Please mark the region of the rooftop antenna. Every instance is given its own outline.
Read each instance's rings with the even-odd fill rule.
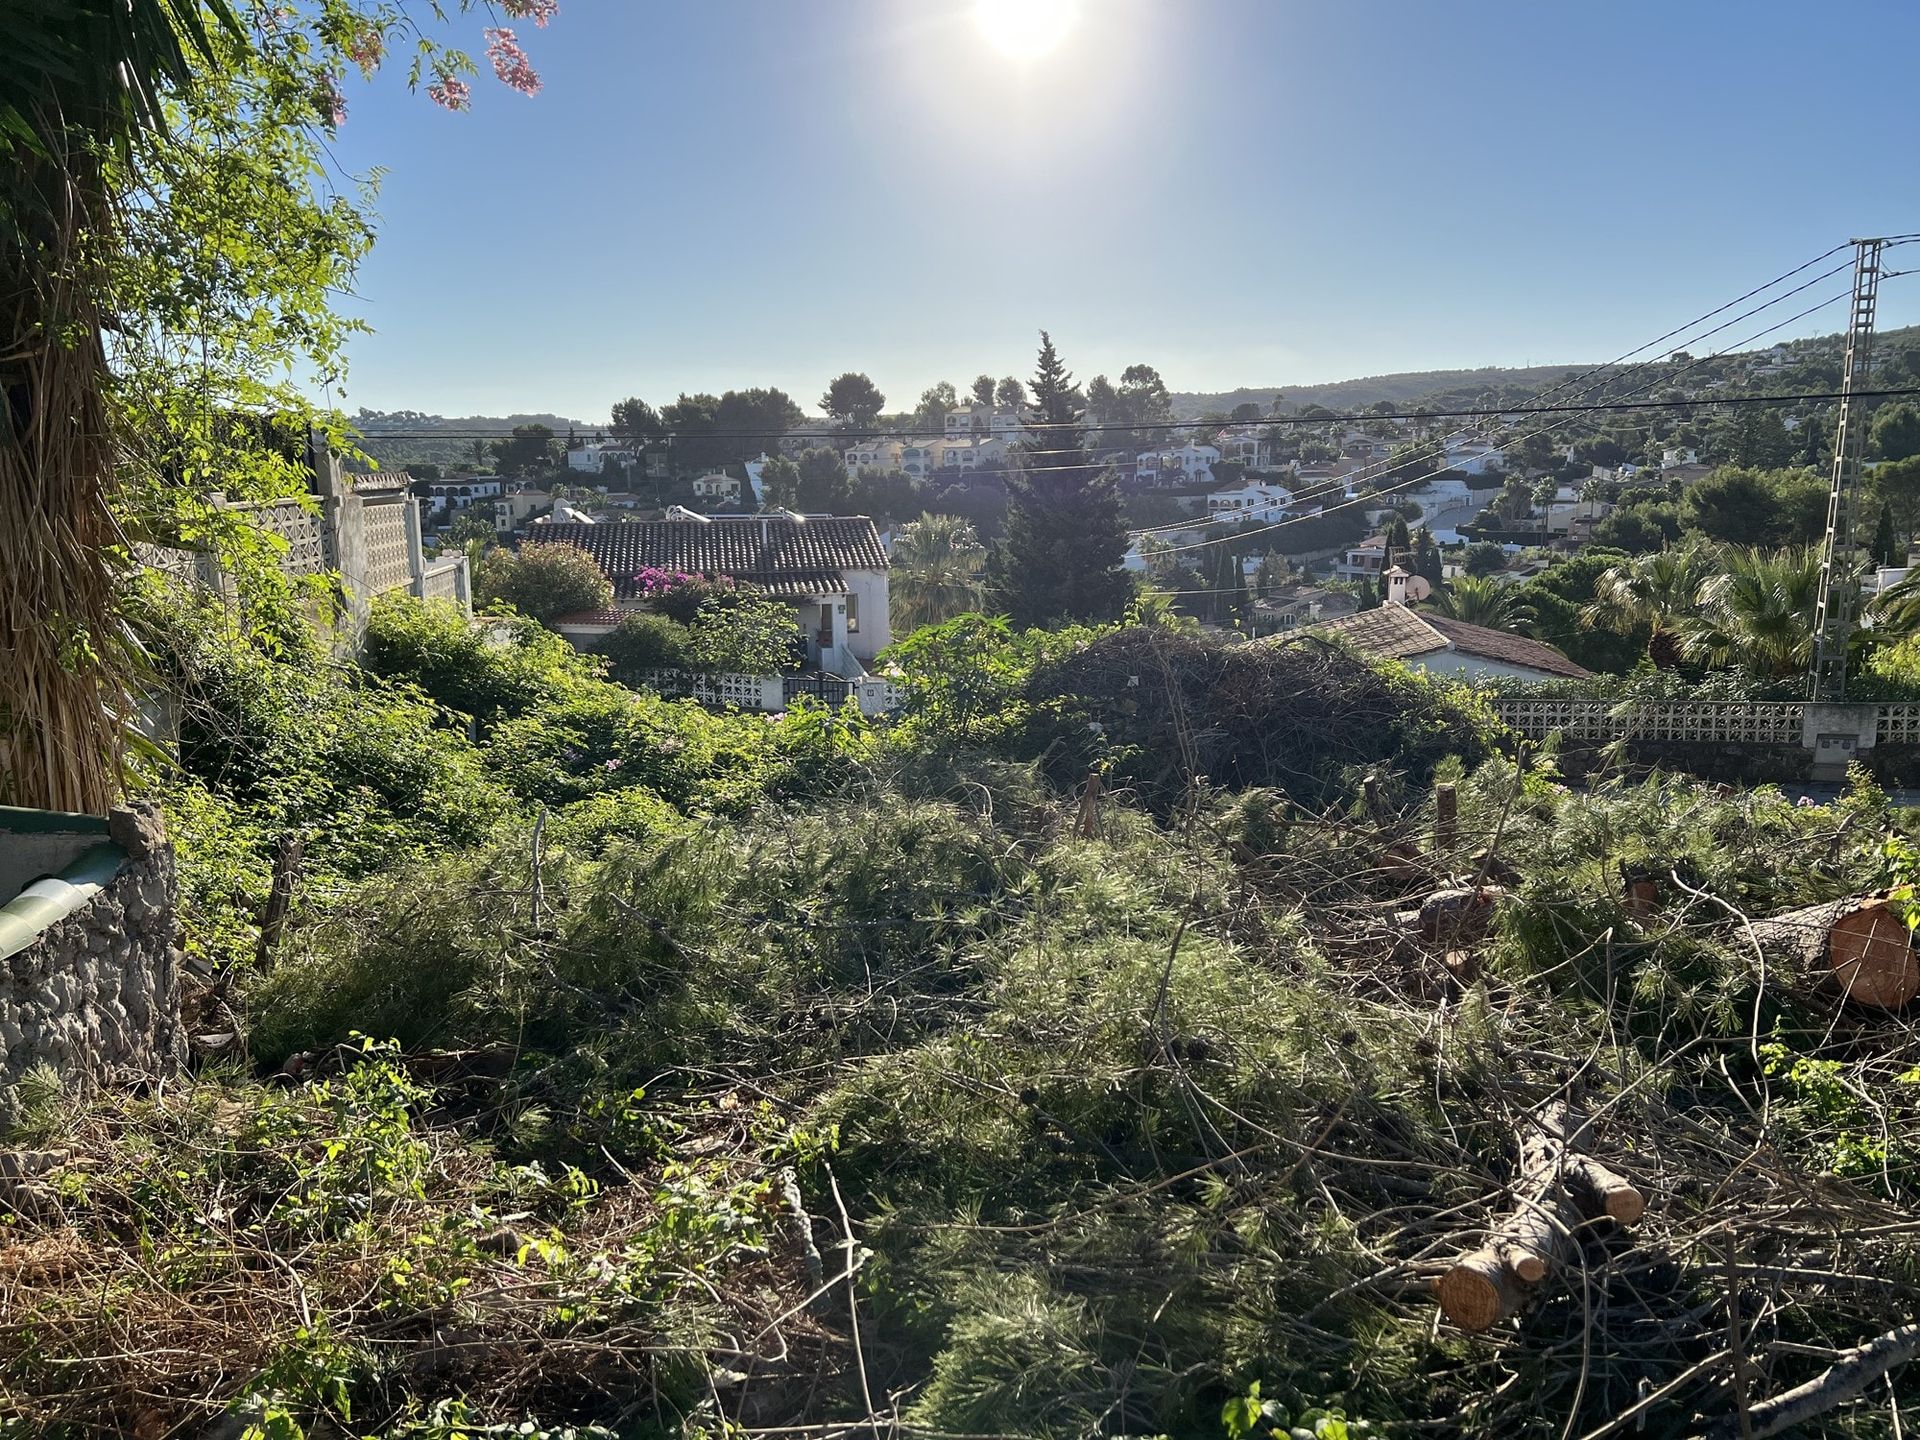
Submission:
[[[1857,619],[1859,600],[1853,520],[1867,420],[1852,397],[1856,389],[1864,388],[1869,378],[1883,238],[1852,240],[1856,252],[1853,291],[1842,376],[1816,616],[1816,648],[1812,692],[1814,702],[1839,703],[1845,701],[1849,640]]]

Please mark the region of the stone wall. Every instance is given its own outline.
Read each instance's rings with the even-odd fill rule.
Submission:
[[[108,821],[112,843],[99,846],[63,874],[29,887],[8,909],[40,898],[38,933],[0,961],[0,1115],[14,1108],[13,1085],[34,1066],[44,1064],[79,1086],[124,1083],[175,1072],[186,1058],[186,1039],[181,1021],[179,956],[176,949],[174,858],[155,813],[143,808],[117,811]]]

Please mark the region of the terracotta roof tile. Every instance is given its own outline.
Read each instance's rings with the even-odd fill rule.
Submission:
[[[1422,616],[1403,606],[1384,605],[1328,621],[1314,629],[1345,641],[1365,653],[1383,658],[1403,659],[1447,649],[1447,641]]]
[[[1532,638],[1454,620],[1438,615],[1425,615],[1423,620],[1451,642],[1455,651],[1535,669],[1570,678],[1582,678],[1591,673],[1555,648]]]
[[[622,598],[632,598],[634,574],[646,567],[714,576],[727,576],[782,596],[844,590],[842,569],[885,569],[888,561],[873,521],[864,517],[811,517],[802,521],[781,517],[742,516],[696,521],[617,522],[605,524],[554,523],[543,527],[524,544],[569,543],[589,552]]]
[[[1343,640],[1365,653],[1383,658],[1410,659],[1446,650],[1570,678],[1581,678],[1590,673],[1545,642],[1396,605],[1386,605],[1315,625],[1314,630]]]

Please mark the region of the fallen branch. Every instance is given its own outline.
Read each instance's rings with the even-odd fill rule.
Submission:
[[[1800,1426],[1856,1396],[1895,1367],[1920,1357],[1920,1323],[1903,1325],[1853,1349],[1841,1353],[1832,1366],[1814,1379],[1750,1407],[1747,1416],[1754,1440],[1762,1440]],[[1709,1433],[1713,1440],[1728,1440],[1741,1434],[1738,1417],[1719,1422]]]

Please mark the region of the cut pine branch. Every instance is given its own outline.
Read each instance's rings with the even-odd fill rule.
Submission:
[[[1920,997],[1920,958],[1905,920],[1889,900],[1877,897],[1852,897],[1804,908],[1752,923],[1753,939],[1765,955],[1787,962],[1795,973],[1831,982],[1852,1002],[1872,1008],[1895,1010]]]
[[[1529,1120],[1519,1136],[1520,1166],[1513,1188],[1513,1211],[1495,1225],[1484,1245],[1460,1258],[1437,1282],[1436,1295],[1446,1317],[1464,1330],[1483,1331],[1524,1307],[1536,1287],[1569,1260],[1582,1233],[1603,1219],[1629,1225],[1645,1212],[1644,1196],[1632,1183],[1582,1151],[1587,1135],[1586,1120],[1558,1102]]]

